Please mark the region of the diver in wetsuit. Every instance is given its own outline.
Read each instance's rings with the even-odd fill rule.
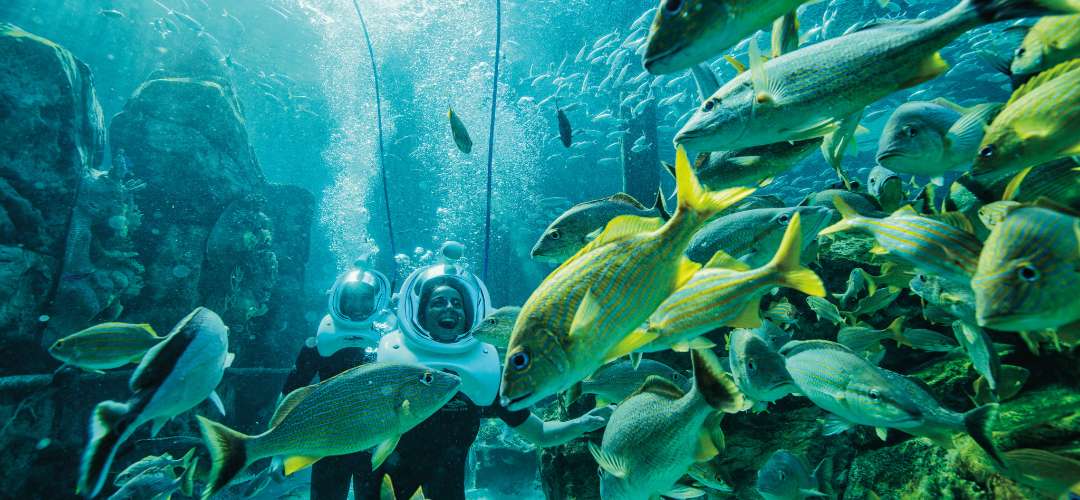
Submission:
[[[460,392],[445,406],[425,421],[402,436],[394,452],[376,472],[365,495],[357,498],[378,498],[378,487],[384,474],[391,476],[397,498],[407,498],[421,486],[427,498],[450,500],[465,498],[465,469],[468,452],[477,436],[482,418],[498,417],[530,442],[541,447],[557,445],[604,426],[611,409],[601,408],[567,422],[545,422],[526,409],[514,412],[505,409],[497,402],[501,365],[495,346],[478,341],[471,333],[492,308],[486,287],[482,281],[447,256],[444,245],[444,262],[416,270],[403,283],[398,299],[398,328],[382,337],[378,349],[378,361],[416,362],[455,373],[463,379]]]
[[[325,380],[351,368],[375,361],[375,347],[387,327],[381,322],[394,317],[388,309],[391,285],[386,276],[377,271],[358,266],[338,277],[329,293],[329,311],[320,323],[315,337],[309,338],[301,349],[293,369],[288,376],[282,391],[285,395],[298,388]],[[365,483],[371,476],[371,452],[327,457],[313,464],[311,474],[311,500],[346,500],[351,482],[356,492],[370,489]]]

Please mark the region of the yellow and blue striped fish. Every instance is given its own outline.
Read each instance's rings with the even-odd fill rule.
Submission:
[[[48,350],[50,355],[66,364],[93,371],[117,368],[130,363],[138,363],[149,349],[162,340],[149,324],[137,324],[110,322],[96,325],[55,341]]]
[[[704,191],[693,172],[682,148],[677,151],[676,170],[678,207],[666,224],[659,219],[625,215],[611,219],[603,233],[556,269],[541,283],[524,304],[511,336],[502,380],[501,395],[503,404],[513,410],[525,408],[545,397],[566,389],[589,375],[605,362],[617,356],[613,349],[629,334],[642,324],[663,300],[692,276],[699,266],[685,257],[683,253],[695,231],[710,217],[750,194],[754,189],[741,187],[715,192]]]
[[[778,250],[772,260],[762,267],[752,269],[721,251],[717,252],[712,259],[685,284],[664,301],[648,319],[646,327],[628,337],[622,349],[652,352],[671,348],[678,351],[686,350],[693,346],[693,339],[722,326],[753,328],[760,326],[759,303],[761,296],[774,286],[790,287],[820,298],[825,295],[824,285],[814,272],[800,265],[801,241],[801,222],[799,212],[795,212],[785,232]]]
[[[976,318],[980,326],[1009,331],[1031,331],[1057,327],[1080,319],[1080,297],[1076,292],[1080,287],[1080,236],[1075,232],[1079,219],[1047,208],[1026,206],[1010,211],[1003,221],[995,225],[987,239],[971,284],[975,296]]]
[[[860,230],[873,235],[878,245],[872,251],[878,254],[887,254],[911,265],[927,274],[938,275],[945,279],[967,285],[975,271],[982,246],[979,240],[971,233],[944,222],[920,215],[909,205],[884,218],[872,218],[859,215],[838,196],[833,202],[842,215],[841,221],[820,231],[819,236],[850,230]]]

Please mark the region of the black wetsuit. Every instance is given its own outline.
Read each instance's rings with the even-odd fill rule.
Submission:
[[[509,411],[497,403],[486,407],[476,405],[460,392],[446,405],[426,420],[402,436],[394,452],[375,473],[371,473],[371,452],[366,452],[324,458],[312,465],[311,500],[346,499],[351,481],[357,499],[379,499],[383,474],[390,474],[397,498],[406,499],[421,486],[426,497],[438,500],[465,500],[465,467],[469,450],[477,436],[482,418],[500,418],[512,428],[523,424],[531,414],[529,410]],[[283,392],[287,393],[313,382],[315,375],[324,380],[355,366],[374,361],[375,356],[357,348],[342,349],[328,358],[321,357],[315,348],[305,346],[301,350],[294,369],[289,375]]]
[[[327,457],[312,464],[311,479],[311,500],[345,500],[348,496],[350,481],[355,491],[368,491],[372,488],[367,483],[371,478],[371,453],[366,451],[352,454]],[[282,392],[286,394],[298,388],[315,383],[316,375],[320,381],[325,380],[351,368],[375,361],[375,353],[368,353],[363,349],[354,347],[342,349],[328,357],[321,356],[316,348],[305,345],[300,351],[293,369],[288,376]]]

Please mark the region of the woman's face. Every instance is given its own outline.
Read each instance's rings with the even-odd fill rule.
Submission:
[[[423,326],[436,341],[443,342],[452,342],[466,330],[465,315],[462,295],[452,287],[444,285],[434,289],[424,307],[423,313],[424,322]]]

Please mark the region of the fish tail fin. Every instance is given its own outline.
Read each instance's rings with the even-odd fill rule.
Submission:
[[[698,215],[698,220],[703,221],[727,208],[753,192],[753,188],[740,187],[730,188],[715,192],[711,192],[704,189],[690,165],[685,149],[679,146],[676,153],[676,162],[675,166],[678,202],[676,213],[689,211]]]
[[[1005,467],[1005,463],[999,454],[992,440],[992,428],[997,416],[999,405],[995,403],[991,403],[973,409],[964,414],[963,421],[967,432],[976,442],[994,461]]]
[[[826,235],[846,231],[854,227],[857,222],[862,218],[858,213],[839,196],[834,196],[833,201],[834,205],[842,217],[840,221],[821,230],[818,234],[818,236]]]
[[[819,277],[810,269],[802,266],[800,262],[802,237],[800,216],[797,211],[789,222],[777,252],[769,265],[779,274],[781,285],[793,288],[809,295],[821,297],[825,295],[824,285]]]
[[[247,442],[251,437],[238,432],[218,423],[201,416],[197,416],[201,431],[212,460],[211,471],[207,486],[203,493],[203,499],[208,498],[226,486],[249,462]]]
[[[718,358],[711,350],[705,349],[691,350],[694,378],[694,390],[698,391],[710,406],[726,413],[735,413],[741,411],[747,407],[746,400],[737,387],[733,379],[724,371]]]
[[[184,472],[180,478],[180,491],[183,495],[188,497],[192,496],[194,488],[194,479],[198,464],[198,458],[196,457],[187,464]]]
[[[102,488],[118,447],[128,430],[133,420],[130,405],[113,401],[103,401],[96,406],[91,417],[90,428],[90,438],[82,459],[79,481],[75,492],[88,498],[96,497]]]
[[[980,20],[986,23],[991,23],[1028,17],[1038,17],[1054,13],[1065,14],[1073,13],[1065,10],[1056,9],[1039,0],[966,0]]]

